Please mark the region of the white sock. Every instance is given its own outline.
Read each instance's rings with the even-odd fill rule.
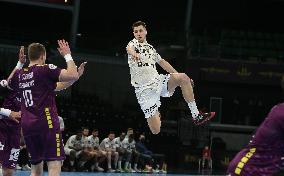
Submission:
[[[137,170],[137,163],[134,164],[134,169]]]
[[[95,165],[96,168],[98,168],[98,162],[96,162]]]
[[[122,170],[121,169],[121,161],[118,161],[118,169]]]
[[[70,161],[70,165],[73,166],[74,166],[74,161]]]
[[[189,101],[188,105],[191,111],[191,113],[194,120],[197,116],[198,116],[199,112],[197,108],[195,100],[194,100],[190,102]]]
[[[111,163],[108,163],[108,169],[111,169]]]
[[[123,168],[127,169],[128,167],[129,162],[125,162],[125,167]]]

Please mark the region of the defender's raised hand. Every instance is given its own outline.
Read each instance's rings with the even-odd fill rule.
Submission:
[[[81,77],[79,76],[83,75],[85,67],[85,66],[87,63],[88,62],[84,62],[79,66],[78,71],[78,76]]]
[[[58,46],[60,47],[57,48],[59,52],[63,57],[68,54],[71,54],[71,52],[68,42],[63,39],[61,40],[56,41],[58,42]]]
[[[19,54],[18,58],[19,56],[19,61],[21,64],[25,64],[26,60],[26,55],[24,53],[24,46],[21,46],[20,51],[19,49]]]

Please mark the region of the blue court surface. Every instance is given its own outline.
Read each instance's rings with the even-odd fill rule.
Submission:
[[[90,175],[99,176],[195,176],[201,175],[199,174],[198,173],[192,174],[154,174],[136,173],[109,173],[87,172],[63,172],[62,171],[61,176],[92,176]],[[30,172],[28,171],[17,171],[15,175],[16,176],[30,176]],[[224,176],[226,175],[221,175],[207,174],[203,173],[205,174],[201,174],[203,176],[207,175],[214,176]],[[48,175],[46,171],[44,174],[44,176],[46,176]]]

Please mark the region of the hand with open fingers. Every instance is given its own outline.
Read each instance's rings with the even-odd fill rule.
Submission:
[[[71,52],[68,42],[63,39],[61,40],[56,41],[58,42],[58,46],[60,47],[57,48],[59,52],[63,57],[67,54],[71,54]]]
[[[133,59],[136,61],[140,60],[140,54],[135,52],[133,56]]]
[[[79,66],[78,71],[78,76],[81,77],[79,76],[83,75],[85,68],[85,64],[86,66],[87,62],[84,62]]]
[[[24,53],[24,46],[21,46],[20,51],[19,49],[19,54],[18,58],[19,56],[19,61],[23,64],[25,64],[26,60],[26,55]]]
[[[11,111],[9,118],[14,121],[18,123],[20,122],[17,120],[21,118],[21,112],[17,112]]]

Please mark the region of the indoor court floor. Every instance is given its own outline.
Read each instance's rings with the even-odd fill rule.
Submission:
[[[63,172],[62,171],[61,176],[92,176],[90,175],[97,176],[200,176],[200,175],[204,176],[208,175],[213,176],[227,176],[225,175],[212,174],[204,173],[197,173],[179,174],[158,174],[148,173],[150,174],[144,173],[107,173],[89,172]],[[28,171],[17,171],[15,175],[16,176],[30,176],[30,172]],[[47,172],[46,173],[45,171],[44,176],[47,176]]]

